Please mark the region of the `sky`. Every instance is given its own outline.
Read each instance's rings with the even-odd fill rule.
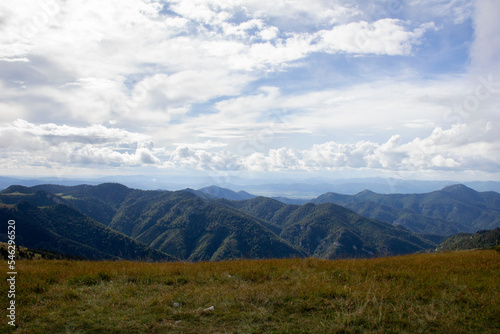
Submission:
[[[500,180],[500,2],[496,0],[374,0],[182,0],[164,1],[142,0],[20,0],[0,2],[0,175],[73,177],[87,175],[198,175],[253,178],[356,177],[384,177],[427,180]]]

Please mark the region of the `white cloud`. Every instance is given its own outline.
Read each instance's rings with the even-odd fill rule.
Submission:
[[[403,144],[401,136],[395,135],[383,143],[379,143],[368,141],[360,141],[354,144],[344,144],[331,141],[321,144],[314,145],[309,149],[300,150],[289,147],[284,147],[277,149],[271,149],[266,153],[258,152],[236,155],[226,152],[211,152],[201,149],[192,149],[187,146],[180,146],[174,151],[165,167],[189,167],[202,170],[242,170],[263,172],[276,171],[313,171],[336,170],[344,168],[357,169],[364,169],[368,168],[378,170],[424,173],[428,171],[438,170],[461,171],[480,170],[484,169],[494,171],[500,166],[500,143],[494,134],[500,124],[480,122],[468,125],[453,125],[450,129],[444,130],[438,127],[428,137],[415,139]]]
[[[259,34],[262,39],[265,40],[272,40],[276,38],[278,36],[279,30],[277,27],[271,27],[263,29],[262,29]]]
[[[173,144],[178,147],[182,147],[192,149],[201,149],[205,150],[208,149],[225,147],[228,145],[227,143],[215,142],[211,140],[208,140],[204,142],[188,143],[177,143]]]
[[[429,137],[421,139],[417,138],[411,142],[402,146],[402,149],[408,152],[408,156],[403,162],[405,165],[425,168],[442,167],[452,167],[460,170],[471,169],[491,169],[491,166],[500,166],[500,157],[498,153],[500,148],[500,143],[496,134],[499,124],[490,122],[479,121],[469,124],[456,124],[446,131],[440,128],[436,128]]]
[[[0,128],[0,153],[10,152],[12,157],[3,167],[9,166],[16,162],[31,165],[23,156],[23,152],[30,152],[33,163],[54,167],[63,164],[76,167],[81,166],[136,166],[153,165],[169,169],[186,168],[211,171],[320,171],[346,168],[357,169],[371,168],[376,170],[421,172],[436,170],[472,171],[477,170],[496,171],[500,165],[500,144],[496,134],[500,124],[480,122],[467,125],[454,125],[446,130],[437,127],[428,137],[415,139],[403,144],[401,136],[395,135],[385,142],[360,141],[354,144],[344,144],[331,141],[301,150],[291,147],[271,149],[266,153],[241,151],[237,154],[226,151],[217,151],[222,145],[211,141],[192,145],[180,143],[174,151],[169,152],[164,148],[155,148],[151,139],[144,135],[98,125],[82,128],[44,124],[38,125],[19,120],[7,126]]]
[[[164,163],[163,168],[186,168],[186,167],[194,169],[219,171],[236,170],[240,169],[240,166],[238,162],[238,158],[229,152],[224,151],[212,153],[202,150],[195,150],[185,146],[178,146],[175,151],[171,153],[169,160]]]
[[[397,11],[406,13],[412,20],[416,19],[420,19],[423,17],[434,19],[443,19],[454,23],[455,24],[461,24],[474,16],[474,11],[475,1],[465,0],[413,0],[408,2],[398,1],[389,1],[389,3],[393,3],[399,5],[396,9]]]
[[[176,0],[171,2],[169,9],[183,16],[188,17],[193,20],[213,24],[217,24],[236,14],[243,14],[252,19],[264,19],[279,23],[289,28],[293,27],[297,28],[303,25],[312,26],[316,26],[319,24],[326,24],[341,23],[354,17],[360,12],[356,5],[348,1],[335,1],[311,0],[306,2],[300,1],[293,1],[271,0],[264,2],[260,0],[198,0],[188,1]],[[217,15],[217,13],[223,13],[222,17]]]
[[[229,53],[226,48],[217,47],[218,41],[211,43],[210,50],[225,50],[218,54],[227,56],[231,68],[247,70],[260,69],[269,66],[282,66],[288,62],[299,60],[314,52],[359,54],[398,55],[410,55],[414,45],[418,45],[425,32],[430,29],[436,29],[434,23],[425,23],[411,31],[407,30],[406,24],[400,20],[394,19],[382,19],[372,23],[364,22],[354,22],[342,25],[337,25],[330,29],[309,33],[288,33],[286,37],[277,38],[279,29],[275,27],[267,27],[258,20],[254,27],[265,27],[258,33],[267,42],[258,42],[247,44],[238,44],[231,42],[234,46]],[[239,32],[243,36],[242,29],[236,29],[234,33]],[[270,40],[275,40],[272,44]]]
[[[358,54],[411,55],[413,46],[420,43],[421,38],[428,29],[435,29],[434,23],[426,23],[417,28],[412,31],[407,31],[402,21],[397,19],[382,19],[372,23],[364,22],[355,22],[344,25],[337,26],[330,30],[318,32],[316,35],[319,39],[316,50],[336,53],[343,52]]]
[[[486,75],[494,73],[496,79],[500,74],[500,62],[499,58],[500,52],[500,42],[498,38],[498,32],[500,29],[500,23],[498,19],[500,12],[500,6],[497,0],[476,0],[476,12],[474,20],[475,26],[475,39],[471,51],[471,58],[474,72]]]
[[[314,1],[310,3],[271,1],[264,5],[259,1],[174,1],[167,8],[177,16],[162,14],[164,3],[131,0],[100,2],[96,0],[81,2],[73,0],[63,2],[54,0],[34,5],[28,0],[1,4],[4,15],[0,29],[0,59],[30,61],[11,75],[27,76],[26,91],[13,91],[12,99],[29,101],[41,97],[46,101],[46,120],[67,122],[76,119],[90,123],[102,123],[124,117],[121,124],[125,126],[134,123],[123,110],[125,105],[133,105],[140,109],[140,119],[146,122],[156,118],[166,123],[171,119],[168,110],[184,108],[219,97],[238,95],[252,82],[268,71],[286,68],[288,63],[304,58],[313,52],[327,52],[407,54],[423,34],[424,28],[417,28],[412,31],[400,20],[380,20],[373,23],[351,22],[359,13],[359,8],[343,1],[334,2]],[[308,31],[292,31],[283,19],[304,16],[315,20]],[[40,121],[29,114],[39,114],[40,110],[35,105],[25,105],[28,120]],[[34,26],[33,35],[22,30],[29,26]],[[241,22],[234,22],[236,15],[245,17]],[[143,89],[148,85],[153,88]]]
[[[22,159],[22,163],[27,166],[43,162],[46,167],[58,166],[59,164],[78,165],[116,165],[139,166],[145,164],[159,164],[160,160],[155,155],[154,145],[149,136],[114,128],[107,128],[101,125],[94,125],[87,127],[76,127],[52,124],[35,124],[22,120],[18,120],[0,128],[0,152],[9,152],[13,157],[9,163],[9,165],[16,161],[17,157],[24,155],[28,152],[32,162]]]
[[[5,157],[9,152],[20,165],[72,165],[189,167],[205,170],[318,170],[342,168],[473,170],[498,168],[497,139],[492,131],[498,124],[498,92],[479,100],[475,93],[477,80],[471,83],[466,75],[455,70],[443,75],[412,67],[408,58],[424,64],[428,56],[426,49],[444,26],[451,31],[455,24],[466,24],[474,14],[475,40],[471,47],[471,77],[481,76],[499,83],[497,2],[490,0],[478,0],[475,13],[469,0],[355,1],[210,0],[170,1],[111,0],[107,1],[48,0],[44,2],[21,0],[0,3],[0,109],[0,148],[5,156],[0,163],[10,164]],[[309,69],[318,71],[318,77],[303,81]],[[449,40],[453,48],[462,48],[455,40]],[[472,110],[452,109],[454,105],[465,106]],[[317,68],[329,62],[324,74]],[[22,156],[32,152],[33,162]],[[25,120],[16,122],[12,115]]]
[[[403,126],[423,134],[438,125],[449,126],[445,119],[455,101],[463,102],[463,97],[468,91],[462,80],[446,78],[410,83],[403,78],[394,78],[390,80],[383,80],[346,87],[285,95],[276,87],[263,87],[254,95],[242,96],[221,101],[215,105],[220,113],[211,117],[215,122],[208,121],[204,124],[224,124],[226,119],[231,119],[233,124],[235,119],[241,118],[241,123],[255,123],[257,119],[261,120],[261,128],[268,128],[268,122],[281,129],[294,129],[289,133],[313,133],[319,136],[332,137],[341,131],[354,133],[367,132],[378,132],[382,129],[399,129]],[[241,133],[245,133],[243,125]]]
[[[500,144],[494,134],[500,124],[491,124],[477,123],[469,125],[455,125],[447,130],[436,128],[430,136],[422,139],[417,138],[408,143],[401,143],[401,136],[393,136],[384,144],[362,141],[355,144],[340,144],[333,142],[317,145],[309,150],[292,150],[283,148],[278,150],[271,150],[267,155],[257,154],[248,158],[249,168],[254,168],[256,157],[265,162],[266,170],[284,170],[300,168],[315,170],[346,167],[353,168],[369,168],[406,171],[410,170],[419,171],[438,169],[461,170],[472,170],[481,169],[486,167],[494,170],[500,166]]]

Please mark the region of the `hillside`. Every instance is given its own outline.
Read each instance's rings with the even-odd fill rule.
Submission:
[[[201,198],[190,192],[181,191],[177,192],[163,192],[152,198],[138,198],[125,204],[117,213],[110,226],[154,248],[176,256],[180,259],[194,261],[201,261],[243,258],[269,258],[302,257],[306,254],[279,237],[269,228],[269,224],[224,205]]]
[[[15,333],[110,333],[114,334],[165,333],[428,333],[499,333],[500,287],[500,253],[495,251],[469,251],[465,252],[426,254],[362,260],[346,260],[328,261],[317,259],[259,260],[189,263],[148,263],[117,261],[102,262],[43,260],[22,260],[17,263],[17,270],[21,273],[16,304],[22,306],[17,313]],[[0,305],[8,305],[7,293],[1,293]],[[4,320],[0,326],[0,332],[12,332]],[[6,269],[7,263],[2,260],[1,265]]]
[[[227,203],[243,211],[281,227],[281,237],[302,248],[310,255],[328,259],[348,257],[366,257],[405,254],[435,247],[434,242],[413,234],[407,230],[390,224],[361,216],[343,207],[327,203],[319,205],[310,204],[300,205],[287,205],[275,200],[263,197],[259,197],[251,200]]]
[[[231,200],[244,200],[253,198],[257,196],[255,196],[244,191],[241,191],[237,192],[224,188],[216,186],[211,186],[203,188],[202,188],[198,190],[199,192],[210,195],[214,198],[219,198]]]
[[[447,239],[439,245],[438,250],[441,251],[455,251],[460,250],[479,249],[500,248],[500,228],[492,230],[487,230],[479,231],[473,234],[469,234],[463,233],[455,235]]]
[[[88,255],[92,249],[98,249],[96,257],[103,258],[103,252],[109,255],[122,257],[105,248],[95,246],[104,235],[93,233],[84,241],[76,239],[86,247],[72,244],[76,240],[70,232],[72,228],[82,229],[80,222],[103,228],[97,221],[107,226],[107,232],[125,235],[134,240],[164,253],[170,254],[181,260],[200,261],[252,258],[276,258],[314,256],[327,259],[361,257],[372,257],[413,253],[427,249],[434,249],[437,245],[435,238],[416,235],[404,228],[362,216],[341,206],[328,203],[320,204],[288,205],[266,197],[258,197],[238,201],[216,198],[209,194],[200,196],[200,191],[147,191],[131,189],[119,184],[104,184],[96,186],[71,186],[41,185],[29,188],[18,186],[9,187],[0,193],[0,199],[3,203],[13,205],[19,201],[30,202],[38,211],[31,209],[23,213],[22,219],[29,220],[30,215],[45,217],[49,211],[62,207],[71,208],[71,225],[63,226],[68,235],[52,235],[60,227],[47,225],[52,234],[44,238],[52,243],[52,250],[60,251],[81,248],[83,253]],[[65,237],[64,247],[60,246],[59,237]],[[220,195],[229,193],[218,189]],[[30,239],[29,246],[33,246],[34,240]],[[39,221],[46,218],[38,218],[34,221]],[[41,244],[48,241],[38,240]]]
[[[500,227],[500,194],[493,192],[478,192],[463,185],[453,185],[431,193],[417,194],[379,194],[369,191],[364,191],[354,195],[344,195],[332,193],[327,193],[318,197],[310,202],[317,204],[324,203],[332,203],[344,206],[362,215],[380,220],[396,225],[402,225],[412,232],[445,235],[450,235],[463,232],[475,232],[479,230]]]
[[[274,226],[224,205],[204,200],[189,191],[170,192],[166,191],[145,191],[129,189],[117,184],[106,184],[97,186],[72,186],[42,185],[29,188],[16,186],[10,187],[0,193],[0,199],[9,204],[25,201],[37,206],[49,207],[46,210],[57,204],[70,206],[82,213],[78,217],[85,221],[96,219],[107,225],[109,231],[120,232],[140,242],[158,250],[175,256],[182,260],[194,261],[245,258],[265,258],[304,257],[305,253],[279,237],[273,232]],[[73,255],[78,248],[83,256],[89,257],[94,247],[86,248],[88,243],[96,242],[104,236],[93,233],[94,240],[86,240],[83,246],[64,239],[63,247],[58,236],[45,237],[38,242],[46,248]],[[25,211],[26,207],[22,205],[24,216],[19,219],[28,220],[30,215],[40,215],[41,212]],[[110,258],[100,248],[94,258]],[[29,238],[28,247],[38,247],[38,243]],[[57,195],[47,192],[56,191]],[[59,246],[48,246],[53,243]],[[19,242],[27,242],[25,238]]]
[[[21,246],[17,246],[15,249],[15,261],[24,260],[80,260],[84,260],[84,258],[75,256],[67,255],[59,253],[52,251],[33,249]],[[9,247],[8,243],[0,242],[0,257],[4,260],[9,260],[9,252]]]
[[[0,220],[4,226],[3,230],[7,231],[6,225],[9,220],[16,220],[16,244],[31,248],[53,251],[61,253],[95,260],[110,259],[146,260],[151,261],[159,261],[174,260],[174,258],[156,250],[148,248],[144,245],[113,230],[81,213],[73,208],[63,204],[57,204],[43,208],[38,207],[28,201],[23,201],[15,205],[0,207]],[[1,234],[3,240],[6,234]]]

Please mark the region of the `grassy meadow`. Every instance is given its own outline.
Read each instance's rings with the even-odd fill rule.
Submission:
[[[487,250],[414,255],[364,260],[347,260],[331,261],[314,259],[263,260],[191,263],[98,262],[61,260],[21,260],[17,261],[16,304],[16,327],[7,326],[6,310],[8,304],[6,280],[1,286],[0,297],[3,313],[0,332],[9,333],[462,333],[500,333],[500,251]],[[7,261],[1,261],[5,277],[7,270]]]

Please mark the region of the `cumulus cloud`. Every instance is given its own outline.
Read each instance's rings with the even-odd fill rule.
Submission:
[[[50,0],[33,5],[29,0],[1,4],[0,47],[0,67],[9,74],[1,80],[11,110],[19,109],[19,101],[44,100],[43,109],[39,103],[23,104],[23,113],[29,121],[40,122],[35,116],[43,111],[46,120],[69,123],[75,119],[89,123],[104,123],[111,120],[119,120],[122,126],[137,127],[137,122],[145,124],[154,120],[167,123],[177,116],[174,111],[184,110],[187,114],[193,104],[206,102],[217,98],[240,95],[249,85],[267,72],[286,68],[287,64],[304,58],[314,52],[366,54],[408,54],[425,32],[425,27],[412,28],[400,20],[355,21],[361,10],[345,0],[328,3],[319,0],[306,3],[274,1],[266,2],[247,0],[242,2],[202,0],[193,1],[147,2],[132,0],[100,2],[94,0],[83,2]],[[301,22],[316,22],[299,31],[294,30],[287,20],[296,24],[302,16]],[[15,81],[23,77],[23,90]],[[13,69],[11,62],[18,63]]]
[[[109,143],[122,144],[127,144],[140,143],[147,140],[148,136],[136,133],[131,133],[121,129],[107,128],[101,125],[94,125],[87,127],[73,127],[65,125],[57,125],[52,123],[39,125],[28,122],[24,120],[18,120],[13,123],[1,128],[2,133],[12,133],[14,138],[18,138],[33,137],[45,142],[56,145],[67,142],[93,144],[105,144]],[[18,142],[14,141],[2,140],[4,147],[16,146]]]
[[[371,169],[391,171],[405,171],[422,172],[436,170],[463,171],[483,170],[496,171],[500,165],[500,144],[496,138],[495,132],[500,125],[489,122],[479,122],[467,125],[454,125],[445,131],[437,126],[428,137],[415,139],[405,143],[399,135],[394,135],[385,142],[360,141],[354,144],[344,144],[331,141],[326,143],[313,145],[310,149],[299,150],[291,147],[284,147],[263,152],[247,152],[241,151],[239,155],[223,152],[212,152],[201,149],[192,149],[186,146],[180,146],[174,151],[165,167],[189,167],[202,170],[232,170],[265,172],[270,171],[309,171],[332,170],[345,168],[356,169]]]
[[[421,39],[427,30],[436,28],[433,22],[423,24],[413,30],[409,30],[405,22],[397,19],[382,19],[372,23],[363,21],[334,26],[330,28],[310,33],[290,33],[278,38],[278,28],[255,23],[255,27],[261,28],[258,34],[264,41],[233,45],[231,53],[225,52],[229,63],[233,69],[253,70],[265,67],[282,66],[289,62],[299,60],[314,52],[357,54],[400,55],[407,55],[411,54],[413,46],[420,44]],[[245,29],[235,28],[232,33],[240,33],[240,36],[246,36]],[[217,50],[216,42],[212,42],[211,49]],[[255,20],[249,21],[253,24]]]
[[[471,76],[481,75],[496,84],[498,80],[497,3],[492,0],[478,0],[476,5],[467,0],[406,1],[322,0],[300,1],[221,0],[163,1],[118,0],[100,1],[21,0],[0,3],[0,151],[2,165],[45,166],[154,166],[208,170],[326,170],[340,168],[395,170],[494,170],[498,167],[497,140],[493,130],[498,126],[498,93],[469,83],[465,65],[461,74],[455,68],[448,73],[419,72],[410,65],[413,59],[422,61],[422,50],[434,42],[440,32],[468,22],[474,17],[475,40],[471,45]],[[450,42],[458,48],[456,35]],[[309,73],[318,73],[316,78],[308,78]]]
[[[419,44],[422,37],[427,29],[436,29],[433,22],[423,24],[412,31],[407,30],[404,23],[400,20],[387,18],[370,23],[364,21],[351,23],[341,26],[337,26],[330,30],[317,32],[315,37],[319,38],[317,46],[317,51],[334,52],[332,53],[341,52],[359,54],[411,55],[413,45]]]
[[[17,163],[30,164],[25,155],[28,151],[32,159],[31,165],[42,165],[55,167],[60,165],[79,166],[138,166],[153,165],[163,168],[187,168],[208,171],[320,171],[346,168],[355,169],[371,169],[393,171],[414,171],[445,170],[454,171],[479,170],[496,171],[500,166],[500,146],[496,134],[500,124],[489,122],[454,125],[448,129],[437,128],[427,137],[414,139],[405,143],[399,135],[394,135],[385,142],[360,141],[354,144],[339,143],[332,141],[314,145],[310,148],[301,150],[291,147],[284,147],[263,152],[250,152],[242,150],[234,152],[217,150],[221,145],[210,141],[194,145],[180,144],[172,152],[164,148],[155,148],[153,141],[147,136],[118,129],[95,125],[82,128],[49,124],[35,124],[19,120],[6,126],[0,128],[0,154],[10,153],[11,159],[3,164],[3,167]]]
[[[208,152],[204,150],[197,150],[184,146],[179,146],[171,154],[169,160],[164,163],[163,168],[185,168],[187,167],[195,169],[203,170],[224,171],[239,170],[241,167],[238,162],[239,158],[231,153],[226,151],[220,152]]]
[[[122,129],[108,128],[101,125],[94,125],[86,127],[74,127],[65,125],[47,124],[34,124],[21,119],[0,128],[0,152],[9,153],[14,157],[28,154],[32,159],[31,163],[23,160],[23,164],[30,165],[44,161],[47,167],[56,166],[60,164],[92,166],[93,165],[128,166],[150,164],[158,164],[162,161],[155,156],[154,145],[149,136],[137,133],[132,133]],[[14,163],[10,160],[9,164]]]

